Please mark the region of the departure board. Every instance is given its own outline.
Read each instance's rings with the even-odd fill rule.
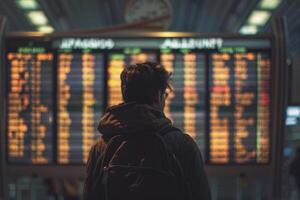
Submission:
[[[209,78],[210,110],[209,114],[210,118],[209,123],[209,150],[210,162],[215,163],[267,163],[269,156],[269,110],[270,102],[269,97],[270,77],[270,57],[265,53],[259,53],[249,52],[247,53],[236,53],[232,54],[226,53],[214,53],[209,56]]]
[[[8,116],[7,129],[7,145],[8,161],[15,163],[26,163],[43,164],[52,162],[53,157],[53,129],[52,124],[53,120],[52,116],[53,112],[53,84],[52,80],[53,76],[53,70],[52,66],[53,60],[53,54],[47,49],[46,44],[42,42],[34,43],[33,42],[27,43],[22,42],[17,45],[17,41],[9,41],[16,45],[8,49],[6,55],[6,65],[9,70]]]
[[[103,110],[104,69],[104,61],[103,54],[99,53],[94,53],[86,52],[84,53],[59,53],[58,56],[58,133],[58,162],[62,164],[77,163],[83,163],[87,160],[89,151],[98,134],[96,129],[98,121]]]
[[[272,67],[271,58],[271,41],[267,38],[249,38],[195,37],[180,38],[140,37],[83,37],[47,38],[40,37],[34,38],[19,37],[7,39],[6,55],[7,79],[9,83],[8,90],[7,139],[7,155],[9,163],[22,164],[84,164],[87,160],[90,148],[100,135],[97,130],[97,126],[105,108],[122,103],[120,75],[125,66],[139,62],[156,62],[162,64],[168,71],[172,73],[171,80],[173,91],[168,91],[169,95],[165,103],[164,113],[174,125],[191,136],[199,147],[205,159],[208,164],[268,164],[270,160],[270,140],[272,136],[270,128],[271,85],[270,76]]]
[[[203,154],[205,150],[205,115],[206,91],[205,93],[206,86],[205,82],[206,78],[205,59],[205,55],[206,54],[186,51],[178,51],[162,50],[161,57],[161,63],[168,71],[172,73],[172,80],[173,92],[171,92],[166,100],[164,112],[168,118],[172,121],[174,125],[182,130],[196,140],[197,143],[201,149]]]

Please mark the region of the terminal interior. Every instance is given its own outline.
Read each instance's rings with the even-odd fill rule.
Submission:
[[[82,199],[83,186],[86,175],[85,168],[90,149],[100,136],[97,130],[99,119],[107,107],[122,103],[120,74],[127,65],[142,62],[158,62],[172,73],[172,84],[174,91],[170,93],[165,103],[164,112],[174,125],[192,137],[201,151],[210,186],[213,200],[281,199],[288,200],[300,199],[300,193],[297,189],[296,179],[291,173],[291,164],[296,157],[300,144],[300,0],[192,0],[57,0],[0,0],[0,200],[47,200]]]

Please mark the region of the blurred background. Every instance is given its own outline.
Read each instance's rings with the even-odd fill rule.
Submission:
[[[175,70],[183,64],[184,55],[196,56],[199,65],[212,64],[193,51],[185,47],[180,50],[169,49],[157,50],[141,48],[148,45],[139,39],[140,46],[123,47],[110,52],[108,47],[102,47],[106,54],[100,55],[89,46],[81,47],[75,50],[71,48],[62,48],[63,40],[78,37],[106,38],[116,34],[125,38],[137,34],[141,37],[150,37],[155,36],[144,32],[186,32],[190,34],[180,36],[181,33],[158,34],[158,38],[166,38],[175,36],[196,38],[200,37],[217,39],[222,38],[225,46],[230,44],[234,47],[245,47],[241,52],[236,48],[224,48],[218,53],[250,53],[269,63],[272,71],[269,75],[271,103],[268,107],[272,116],[269,124],[273,131],[267,129],[270,152],[266,162],[257,159],[242,164],[237,162],[215,163],[211,160],[209,145],[209,122],[202,122],[209,110],[205,110],[206,103],[201,101],[196,105],[199,123],[195,132],[195,139],[204,156],[212,191],[213,199],[275,199],[274,195],[281,199],[300,199],[295,178],[291,173],[291,163],[295,160],[300,143],[300,0],[127,0],[0,0],[0,16],[6,18],[5,31],[0,26],[1,46],[1,123],[0,142],[1,148],[0,199],[20,200],[35,199],[80,199],[85,173],[82,160],[86,160],[87,153],[83,153],[79,159],[76,153],[70,154],[70,160],[64,160],[63,149],[51,147],[51,152],[48,156],[55,159],[48,161],[38,160],[15,159],[13,153],[7,155],[10,150],[8,140],[10,138],[8,114],[10,110],[11,92],[13,60],[23,55],[14,53],[33,54],[42,53],[41,58],[49,70],[41,73],[50,74],[54,83],[62,72],[56,68],[65,68],[64,64],[74,58],[78,62],[73,65],[81,69],[81,54],[88,54],[96,65],[104,65],[108,68],[95,68],[96,79],[108,81],[112,72],[118,75],[122,69],[122,65],[141,60],[163,61],[169,66],[168,56],[175,56],[171,70]],[[106,99],[95,105],[95,126],[100,114],[105,107],[119,102],[118,90],[99,81],[94,83],[94,87],[102,88],[95,98]],[[51,99],[56,94],[63,99],[54,84],[49,87],[44,85],[46,99]],[[49,128],[48,133],[60,131],[56,126],[56,111],[49,113],[47,120],[53,128]],[[172,103],[168,114],[179,127],[193,133],[193,129],[185,127],[176,114],[172,113]],[[96,132],[87,142],[87,147],[82,147],[84,152],[88,152],[88,148],[97,136]],[[210,80],[199,73],[196,78],[201,87],[200,81]],[[269,45],[255,49],[256,45],[265,44],[256,38],[265,39]],[[255,80],[259,86],[261,79],[258,70]],[[48,143],[54,146],[60,142],[55,138]],[[174,84],[183,82],[180,78],[174,77]],[[53,102],[45,102],[51,107],[58,106]],[[72,86],[72,81],[76,80],[76,73],[68,83]],[[31,73],[37,73],[31,63]],[[176,111],[178,115],[184,117],[184,113]],[[252,66],[260,65],[249,60]],[[300,171],[299,163],[294,171]],[[131,40],[122,43],[129,45]],[[36,116],[28,114],[29,119]],[[69,130],[77,131],[75,126]],[[29,141],[33,136],[24,140]],[[58,61],[58,65],[52,64]],[[75,83],[74,88],[79,87]],[[259,113],[258,107],[255,112]]]

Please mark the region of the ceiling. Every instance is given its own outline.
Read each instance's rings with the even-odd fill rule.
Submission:
[[[288,34],[288,39],[289,43],[288,44],[289,52],[291,56],[300,56],[300,0],[283,0],[283,4],[280,8],[276,13],[276,15],[281,15],[286,17],[287,26]]]
[[[209,32],[233,32],[237,31],[242,24],[245,18],[256,4],[256,0],[226,0],[226,4],[224,4],[224,0],[170,0],[172,7],[172,21],[169,30],[172,31],[186,31]],[[105,27],[106,26],[121,24],[125,23],[124,16],[127,0],[55,0],[39,0],[40,5],[49,19],[52,26],[54,26],[57,31],[61,31],[73,29]],[[10,30],[33,30],[33,26],[27,21],[25,15],[16,5],[14,0],[0,0],[0,14],[6,15],[8,18]]]
[[[172,31],[197,32],[230,32],[237,33],[246,21],[248,16],[258,3],[258,0],[170,0],[172,8],[172,18],[170,26],[167,30]],[[48,18],[50,24],[54,27],[56,31],[66,31],[78,29],[102,28],[115,25],[125,24],[124,16],[127,0],[38,0],[40,6]],[[274,12],[273,16],[278,14],[287,16],[287,23],[289,30],[289,37],[290,41],[289,46],[292,55],[300,54],[300,0],[283,0],[278,9]],[[0,0],[0,15],[6,15],[8,23],[8,31],[31,31],[35,30],[33,25],[29,22],[24,13],[16,4],[16,0]],[[269,22],[261,31],[266,32],[270,29]]]

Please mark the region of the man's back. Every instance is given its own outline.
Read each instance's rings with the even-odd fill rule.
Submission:
[[[150,106],[144,104],[128,103],[113,107],[107,110],[101,119],[98,128],[102,135],[101,139],[92,147],[87,165],[87,179],[86,179],[84,195],[86,200],[99,199],[99,197],[93,195],[92,188],[95,187],[96,180],[101,175],[99,175],[103,152],[105,151],[108,140],[114,136],[120,134],[132,133],[133,132],[143,134],[150,131],[157,132],[164,127],[170,127],[170,131],[163,135],[164,140],[176,156],[180,163],[184,172],[184,176],[190,187],[190,191],[193,199],[210,199],[210,192],[202,160],[201,154],[197,146],[191,137],[186,134],[183,134],[180,130],[172,128],[170,121],[164,116],[162,112]]]

